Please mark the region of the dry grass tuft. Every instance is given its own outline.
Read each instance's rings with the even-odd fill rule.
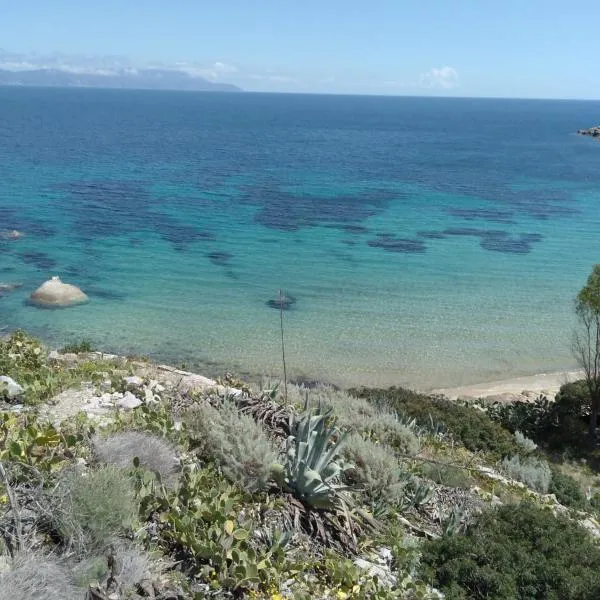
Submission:
[[[27,555],[16,558],[10,571],[0,575],[0,600],[82,600],[84,592],[76,587],[67,568],[59,561],[51,557],[32,555]]]
[[[93,453],[100,462],[125,469],[133,466],[134,459],[138,457],[140,466],[159,475],[162,482],[169,486],[175,485],[178,479],[178,464],[176,458],[177,450],[165,439],[149,433],[136,431],[123,431],[104,438],[97,435],[93,441]]]
[[[125,530],[131,527],[137,515],[138,505],[135,496],[133,479],[123,470],[113,466],[106,466],[84,473],[74,468],[61,473],[57,487],[48,501],[53,513],[53,526],[65,544],[79,552],[103,551],[123,534]]]

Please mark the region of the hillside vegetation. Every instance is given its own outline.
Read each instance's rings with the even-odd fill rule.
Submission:
[[[83,343],[51,354],[39,342],[19,331],[0,341],[0,373],[19,386],[0,382],[0,598],[83,600],[241,598],[283,599],[506,598],[597,599],[600,595],[597,575],[600,563],[595,443],[581,441],[586,429],[585,389],[577,384],[565,386],[555,403],[542,399],[527,405],[494,406],[462,404],[397,388],[342,391],[323,386],[310,389],[288,385],[287,402],[278,388],[254,389],[228,375],[217,382],[141,360],[98,354]]]

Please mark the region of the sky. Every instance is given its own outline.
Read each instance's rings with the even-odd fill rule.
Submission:
[[[408,95],[422,95],[600,99],[599,61],[600,57],[600,0],[135,0],[0,0],[0,68],[32,68],[36,66],[59,66],[70,69],[103,70],[157,66],[184,70],[211,80],[232,83],[250,91]]]

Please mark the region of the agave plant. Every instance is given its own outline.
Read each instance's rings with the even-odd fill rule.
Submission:
[[[340,450],[347,434],[341,434],[335,426],[328,423],[332,411],[322,411],[320,406],[315,410],[308,410],[306,403],[303,413],[298,417],[292,415],[290,421],[290,434],[287,439],[284,464],[273,465],[273,474],[281,487],[312,508],[333,509],[338,505],[343,491],[351,489],[339,482],[339,477],[345,467],[340,460]]]

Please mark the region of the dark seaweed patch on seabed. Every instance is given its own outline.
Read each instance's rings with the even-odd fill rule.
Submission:
[[[223,251],[216,251],[210,253],[207,255],[209,259],[213,264],[221,266],[229,264],[233,254]]]
[[[514,236],[505,231],[499,230],[490,230],[471,228],[449,228],[441,232],[448,236],[471,236],[480,238],[480,246],[485,250],[497,252],[517,254],[526,254],[531,252],[533,244],[542,240],[543,236],[538,233],[527,233]]]
[[[57,186],[59,190],[67,194],[60,201],[66,206],[73,217],[73,225],[78,237],[85,240],[130,234],[141,231],[153,231],[170,243],[177,251],[185,251],[192,242],[214,240],[214,235],[188,224],[182,223],[168,215],[155,211],[165,200],[154,198],[142,183],[130,181],[106,180],[104,181],[74,181]]]
[[[24,263],[33,265],[39,270],[47,271],[54,268],[56,265],[56,261],[46,254],[42,252],[32,251],[30,252],[22,252],[18,253],[18,256]]]
[[[475,209],[459,208],[451,208],[447,211],[450,215],[463,218],[467,220],[475,220],[479,219],[495,223],[514,224],[514,214],[513,212],[496,209],[489,209],[479,208]]]
[[[0,207],[0,230],[16,230],[26,235],[37,239],[48,238],[56,234],[56,229],[45,224],[30,218],[22,216],[21,212],[15,208],[11,207]]]
[[[325,227],[331,229],[337,229],[350,234],[361,234],[366,233],[369,231],[367,227],[361,225],[349,224],[326,224]]]
[[[417,231],[417,236],[422,238],[425,239],[444,239],[447,237],[443,232],[437,231],[419,231],[418,233]]]
[[[386,251],[400,253],[424,253],[426,250],[426,246],[424,242],[420,240],[401,238],[396,238],[389,234],[380,234],[377,239],[367,241],[367,244],[372,247],[381,248]]]
[[[162,238],[172,244],[173,248],[180,252],[187,250],[190,244],[200,241],[214,241],[216,237],[212,233],[200,230],[193,226],[181,223],[165,215],[156,216],[157,221],[153,227]]]
[[[304,228],[330,224],[340,228],[346,224],[352,227],[358,227],[360,222],[385,211],[391,201],[403,197],[399,193],[386,190],[375,191],[357,195],[353,195],[330,197],[319,197],[311,195],[296,195],[282,191],[276,187],[257,186],[257,190],[250,187],[243,201],[252,204],[258,204],[260,208],[254,217],[256,221],[268,228],[286,231],[296,231]]]

